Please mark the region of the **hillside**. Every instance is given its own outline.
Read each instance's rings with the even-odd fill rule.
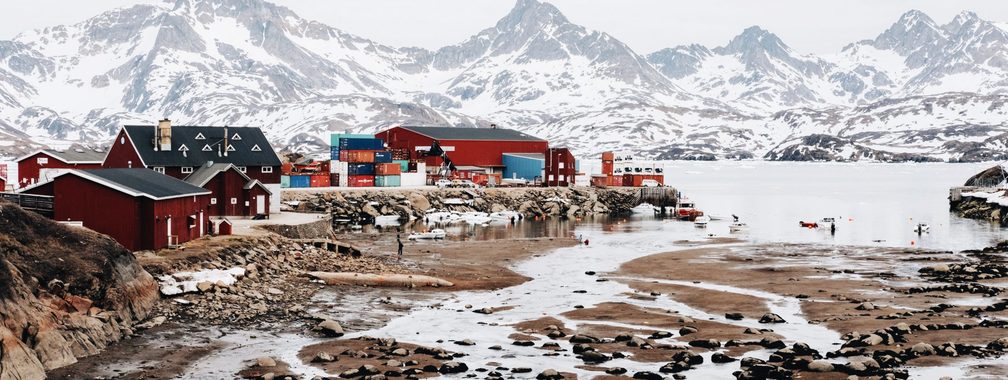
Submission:
[[[773,152],[780,144],[806,136],[826,134],[898,156],[905,153],[943,160],[977,160],[989,156],[981,152],[996,147],[1008,127],[1003,123],[1008,75],[1008,34],[999,25],[966,11],[942,26],[920,11],[910,10],[874,39],[853,42],[836,54],[819,56],[795,52],[779,36],[758,26],[749,27],[720,47],[687,44],[642,55],[609,34],[579,26],[548,2],[521,0],[495,24],[460,42],[434,50],[385,45],[309,19],[263,0],[175,0],[164,3],[111,10],[77,24],[55,26],[24,32],[11,41],[0,41],[0,156],[14,156],[39,147],[104,146],[122,123],[149,123],[164,116],[183,124],[261,126],[279,149],[319,154],[327,152],[328,132],[373,132],[398,123],[477,127],[493,123],[527,132],[573,148],[579,156],[590,157],[604,150],[632,150],[647,156],[670,159],[792,156]]]
[[[0,379],[45,379],[45,371],[74,363],[81,357],[95,354],[108,345],[131,334],[133,324],[146,318],[159,296],[157,285],[153,278],[137,264],[133,254],[108,237],[84,230],[64,226],[0,200],[0,320],[5,321],[0,326]]]

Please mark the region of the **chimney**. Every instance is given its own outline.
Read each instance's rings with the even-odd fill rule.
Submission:
[[[172,151],[171,142],[171,124],[170,120],[166,118],[158,122],[156,134],[156,150],[165,151]]]
[[[228,132],[228,128],[225,124],[224,129],[223,150],[223,154],[225,157],[228,156],[228,143],[229,139]]]

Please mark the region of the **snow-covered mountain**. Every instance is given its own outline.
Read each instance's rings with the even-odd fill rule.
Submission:
[[[0,156],[11,156],[40,146],[105,145],[122,123],[148,123],[165,116],[181,124],[260,125],[278,148],[325,153],[328,133],[335,131],[370,132],[398,123],[477,127],[493,123],[519,129],[573,148],[580,156],[593,156],[604,150],[635,150],[654,157],[693,159],[764,157],[796,157],[805,136],[824,134],[872,149],[947,159],[969,159],[1004,142],[1004,95],[1008,85],[1008,35],[997,25],[966,11],[947,25],[938,25],[921,12],[910,11],[875,39],[852,43],[832,57],[797,54],[773,33],[753,26],[719,47],[692,45],[665,49],[643,56],[606,33],[589,30],[570,21],[554,6],[534,0],[521,0],[496,24],[459,43],[434,50],[384,45],[299,16],[283,7],[260,0],[174,0],[156,5],[141,5],[108,11],[78,24],[56,26],[24,32],[11,41],[0,41]]]

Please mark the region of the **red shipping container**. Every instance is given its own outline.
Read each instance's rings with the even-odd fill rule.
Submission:
[[[386,176],[391,175],[401,175],[401,165],[397,163],[383,163],[375,165],[376,173],[378,175]]]
[[[311,175],[310,182],[311,187],[330,187],[330,174],[323,174],[321,175]]]
[[[612,175],[614,170],[614,166],[613,161],[604,161],[606,160],[602,161],[602,174],[608,175]]]
[[[351,187],[373,187],[375,183],[374,182],[374,176],[366,175],[353,175],[348,177],[348,185]]]
[[[603,161],[607,161],[612,162],[614,159],[614,153],[610,151],[608,151],[602,153],[602,157],[601,157]]]

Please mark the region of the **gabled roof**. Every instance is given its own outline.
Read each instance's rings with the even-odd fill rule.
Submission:
[[[145,168],[131,168],[127,169],[104,169],[82,170],[70,170],[56,176],[53,181],[65,175],[74,175],[135,197],[144,197],[156,200],[163,200],[189,196],[210,194],[210,191],[190,184],[184,181]],[[52,182],[52,181],[39,183],[20,190],[22,192]]]
[[[155,126],[126,125],[124,129],[133,143],[144,164],[150,167],[198,167],[210,162],[230,163],[240,166],[280,166],[281,161],[260,129],[252,127],[227,127],[228,139],[228,150],[223,147],[225,127],[191,126],[171,126],[171,151],[154,151]],[[258,150],[252,149],[258,145]]]
[[[20,162],[30,157],[40,153],[43,153],[56,159],[68,164],[100,164],[103,162],[106,152],[97,152],[92,150],[82,149],[60,151],[48,149],[42,149],[16,159],[16,162]]]
[[[479,128],[457,127],[435,127],[413,126],[399,126],[402,128],[428,137],[437,140],[472,140],[495,141],[534,141],[545,142],[546,140],[511,129],[497,128]]]
[[[205,164],[184,179],[184,181],[192,185],[202,187],[215,177],[220,173],[225,172],[229,170],[233,170],[243,178],[245,182],[243,188],[247,190],[258,184],[269,193],[272,194],[268,189],[257,180],[253,180],[244,173],[237,169],[236,165],[229,163],[213,163],[211,164]]]

